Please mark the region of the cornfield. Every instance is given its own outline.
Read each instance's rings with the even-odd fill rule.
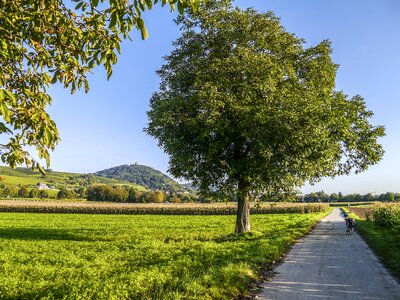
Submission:
[[[400,203],[390,203],[386,204],[378,204],[373,207],[373,217],[375,224],[380,226],[385,227],[396,232],[400,232]]]

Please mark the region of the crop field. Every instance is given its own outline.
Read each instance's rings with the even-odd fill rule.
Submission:
[[[349,210],[350,212],[355,214],[361,218],[364,219],[372,219],[372,215],[373,209],[372,211],[372,206],[368,206],[370,207],[353,207],[349,208]]]
[[[180,204],[164,203],[155,204],[153,203],[114,203],[106,202],[80,201],[73,201],[69,200],[65,201],[38,201],[4,200],[0,202],[0,212],[27,212],[50,213],[79,213],[102,214],[139,214],[184,215],[236,215],[237,203],[207,203],[203,204],[197,203],[178,203]],[[253,203],[251,205],[251,214],[292,213],[306,213],[326,211],[329,207],[327,204],[307,204],[285,203],[269,203],[260,205]]]
[[[229,299],[247,292],[248,284],[259,278],[259,268],[280,258],[283,252],[327,213],[327,212],[304,214],[267,214],[251,215],[252,233],[237,236],[233,235],[235,216],[227,215],[215,216],[119,215],[0,213],[0,299]]]

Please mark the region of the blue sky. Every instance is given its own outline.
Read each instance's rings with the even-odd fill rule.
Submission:
[[[400,1],[394,0],[339,0],[333,1],[311,0],[242,0],[233,2],[243,8],[251,6],[260,11],[272,10],[280,19],[287,30],[306,40],[309,45],[314,45],[325,39],[331,40],[334,51],[333,58],[340,66],[337,76],[337,90],[343,90],[350,96],[359,94],[365,98],[368,108],[375,112],[372,123],[386,126],[386,137],[380,139],[386,152],[382,161],[362,174],[324,180],[313,187],[305,186],[303,192],[323,190],[328,193],[336,192],[351,193],[381,193],[389,191],[400,192],[399,176],[400,158],[400,128],[399,79],[400,61],[398,54],[400,47]],[[148,40],[142,41],[138,33],[133,33],[133,42],[124,42],[121,55],[110,80],[106,80],[105,72],[101,69],[96,69],[90,80],[91,89],[88,94],[81,92],[71,95],[60,86],[52,87],[51,92],[55,102],[48,110],[58,125],[62,140],[52,155],[51,169],[55,170],[88,173],[123,164],[138,163],[148,165],[166,173],[168,166],[168,157],[157,146],[157,142],[142,132],[147,123],[147,113],[150,96],[158,88],[159,80],[155,72],[163,63],[162,56],[167,54],[173,49],[171,43],[181,34],[173,21],[174,15],[166,8],[157,7],[146,15],[146,23],[150,35]]]

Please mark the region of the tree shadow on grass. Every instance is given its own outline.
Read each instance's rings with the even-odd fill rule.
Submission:
[[[45,241],[56,240],[79,241],[95,241],[95,239],[82,235],[71,233],[70,231],[62,229],[49,229],[27,228],[0,228],[0,239],[21,240],[41,240]]]

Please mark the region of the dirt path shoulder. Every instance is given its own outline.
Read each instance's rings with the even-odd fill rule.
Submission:
[[[339,208],[335,208],[330,215],[323,219],[313,232],[298,243],[291,249],[283,263],[276,268],[276,275],[269,281],[264,284],[264,289],[257,299],[297,299],[400,299],[400,285],[384,268],[366,244],[356,233],[352,235],[346,235],[344,219]]]

